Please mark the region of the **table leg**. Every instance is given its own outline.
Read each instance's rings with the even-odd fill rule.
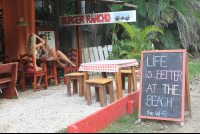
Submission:
[[[128,74],[128,93],[132,93],[132,82],[133,84],[132,79],[132,75],[130,74]]]
[[[102,72],[102,78],[107,78],[107,72]],[[110,87],[106,86],[106,93],[109,94],[109,88]]]
[[[121,69],[120,67],[117,74],[117,72],[115,73],[116,83],[117,99],[118,100],[123,97],[122,90],[122,84],[121,73]]]
[[[54,78],[54,84],[57,85],[58,85],[57,71],[56,66],[56,61],[52,61],[53,72]]]
[[[107,106],[107,102],[106,93],[106,89],[105,85],[100,85],[99,88],[100,102],[101,107]]]
[[[79,77],[79,91],[81,95],[81,97],[84,96],[84,77]]]
[[[73,82],[73,94],[78,93],[77,80],[78,79],[74,79]],[[81,91],[80,93],[80,87],[79,90],[79,97],[80,95]],[[79,83],[79,85],[80,85],[80,84]]]
[[[91,105],[92,104],[91,97],[90,87],[89,83],[85,83],[86,92],[84,93],[87,95],[87,99],[88,105]]]
[[[89,76],[87,71],[84,71],[84,81],[89,79]],[[85,82],[84,84],[84,89],[85,99],[87,99],[86,84]]]
[[[64,76],[67,77],[67,92],[68,96],[71,96],[71,89],[70,80],[70,76]]]
[[[100,101],[99,92],[99,88],[97,87],[95,87],[95,94],[96,102],[99,102]]]
[[[137,80],[135,72],[135,66],[131,66],[132,76],[133,83],[134,91],[135,93],[137,90]]]
[[[47,72],[47,65],[46,65],[46,62],[43,62],[43,71],[46,71],[46,76],[44,77],[44,80],[46,84],[46,89],[48,87],[47,74],[48,72]],[[45,78],[46,77],[46,78]],[[46,79],[46,80],[45,79]]]
[[[113,85],[113,81],[109,83],[110,96],[110,103],[114,102],[114,96]]]

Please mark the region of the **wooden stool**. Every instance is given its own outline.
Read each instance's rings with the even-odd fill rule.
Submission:
[[[122,82],[122,90],[125,90],[125,77],[129,76],[128,77],[128,93],[131,93],[132,89],[131,91],[132,87],[132,74],[131,70],[121,70]],[[139,71],[140,70],[135,70],[135,73],[137,79],[137,74]]]
[[[70,73],[63,76],[67,77],[67,92],[68,96],[71,96],[71,91],[70,80],[74,81],[73,82],[73,94],[78,93],[77,82],[78,80],[79,84],[79,96],[82,96],[80,97],[84,96],[84,82],[83,84],[84,80],[84,73]]]
[[[91,105],[92,104],[91,100],[91,96],[90,87],[91,86],[95,87],[95,93],[96,101],[97,101],[101,100],[100,101],[101,107],[106,106],[107,106],[106,91],[106,86],[109,85],[110,99],[110,103],[114,102],[114,97],[113,84],[113,80],[115,79],[101,78],[92,78],[94,79],[90,79],[85,81],[86,85],[86,90],[88,105]],[[100,96],[100,99],[99,98]]]

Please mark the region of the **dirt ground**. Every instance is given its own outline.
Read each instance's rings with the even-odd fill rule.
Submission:
[[[200,75],[194,75],[195,78],[193,82],[190,82],[190,86],[191,102],[191,116],[190,116],[188,111],[185,111],[184,114],[184,124],[182,127],[180,122],[173,122],[171,121],[166,123],[166,122],[162,124],[160,123],[158,132],[164,132],[162,133],[168,132],[173,133],[171,132],[182,133],[199,133],[200,131],[200,97]],[[198,59],[193,59],[193,61],[198,62],[200,61],[199,57]]]
[[[158,131],[166,133],[164,132],[185,133],[199,133],[200,131],[200,103],[199,105],[200,99],[200,88],[199,90],[200,84],[200,75],[198,76],[196,76],[196,80],[194,82],[190,82],[190,86],[191,102],[191,116],[190,116],[188,111],[185,111],[184,114],[184,124],[182,127],[180,122],[171,122],[171,121],[167,123],[161,124]]]

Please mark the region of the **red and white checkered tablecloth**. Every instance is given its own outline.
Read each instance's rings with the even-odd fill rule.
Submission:
[[[82,63],[80,67],[79,66],[79,71],[88,71],[103,72],[118,72],[119,68],[122,67],[137,66],[139,65],[136,59],[127,59],[123,60],[105,60],[93,62],[87,63]]]

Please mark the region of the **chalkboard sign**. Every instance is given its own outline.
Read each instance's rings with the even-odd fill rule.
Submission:
[[[155,51],[142,51],[141,60],[141,71],[140,92],[139,113],[139,118],[144,118],[164,120],[180,121],[184,121],[184,114],[185,82],[185,66],[186,62],[185,60],[186,54],[186,50],[159,50]]]

